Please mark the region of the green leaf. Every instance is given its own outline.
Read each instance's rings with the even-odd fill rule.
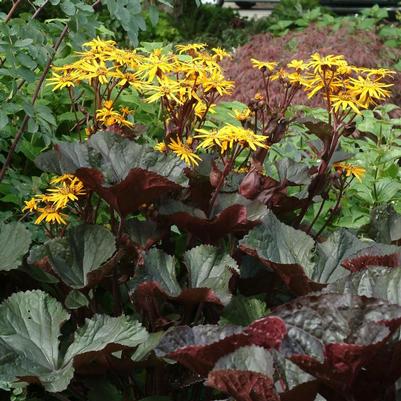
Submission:
[[[102,172],[108,185],[120,182],[125,178],[132,169],[139,168],[156,173],[178,184],[183,185],[187,183],[188,179],[183,173],[184,162],[170,154],[166,155],[156,152],[150,147],[146,145],[142,145],[130,140],[119,137],[108,132],[99,132],[94,135],[84,144],[63,142],[57,145],[57,151],[53,150],[45,152],[38,157],[35,162],[38,167],[44,171],[58,174],[73,173],[78,169],[84,167],[92,167],[97,169]]]
[[[31,241],[31,234],[25,226],[26,225],[16,222],[8,224],[3,224],[0,228],[0,271],[3,270],[7,271],[18,268],[22,262],[23,256],[28,252]]]
[[[100,268],[102,264],[110,258],[116,250],[115,243],[115,239],[112,233],[104,227],[97,225],[82,225],[69,229],[65,238],[51,240],[46,242],[44,246],[51,265],[54,270],[67,285],[73,288],[82,288],[88,285],[89,281],[88,274]]]
[[[396,304],[401,305],[401,268],[370,267],[370,268],[350,275],[339,280],[331,284],[323,290],[326,293],[337,293],[363,296],[380,299],[387,301],[391,304]]]
[[[312,260],[314,244],[313,239],[302,231],[298,230],[279,221],[270,210],[267,215],[262,219],[262,224],[256,227],[252,230],[240,242],[241,247],[254,249],[260,258],[267,260],[273,263],[290,265],[297,264],[304,267],[306,270],[311,272],[313,268]]]
[[[91,319],[87,319],[84,325],[76,331],[74,341],[68,348],[64,357],[60,350],[66,349],[66,345],[59,342],[61,325],[71,316],[65,311],[60,303],[41,290],[15,293],[0,305],[0,384],[9,383],[26,378],[38,378],[48,392],[59,392],[66,389],[73,376],[73,361],[76,356],[91,352],[106,352],[105,348],[110,344],[118,345],[122,347],[135,347],[147,340],[147,332],[140,323],[125,316],[113,317],[105,315],[96,315]]]
[[[164,331],[159,331],[161,332],[150,333],[147,340],[144,343],[140,344],[135,352],[132,356],[131,359],[136,362],[139,361],[146,359],[150,352],[154,350],[159,344],[161,340],[161,339],[165,333]]]
[[[68,293],[68,294],[65,300],[65,305],[69,310],[77,309],[84,306],[88,306],[89,302],[86,296],[79,291],[77,290],[73,290]]]
[[[61,10],[68,16],[71,16],[75,14],[75,7],[74,3],[70,0],[63,0],[60,5]]]
[[[239,348],[233,352],[226,355],[219,359],[212,370],[230,370],[251,371],[261,373],[266,375],[272,377],[274,372],[273,357],[271,353],[267,350],[265,348],[254,345],[250,345]]]
[[[323,283],[331,283],[349,274],[349,271],[343,268],[340,264],[345,260],[363,249],[369,247],[369,243],[363,242],[360,240],[347,230],[340,230],[330,235],[330,237],[325,242],[317,244],[317,249],[319,257],[315,268],[311,276],[313,280]]]
[[[250,231],[239,243],[241,249],[246,253],[252,256],[257,256],[264,265],[273,269],[281,278],[287,286],[295,292],[303,295],[309,291],[319,289],[310,280],[309,278],[313,272],[314,265],[312,262],[314,243],[313,239],[303,232],[285,224],[279,221],[271,211],[269,210],[266,216],[262,219],[262,223]]]
[[[308,172],[309,168],[304,164],[296,162],[291,159],[285,158],[275,162],[278,171],[279,177],[281,182],[286,181],[296,184],[301,185],[305,185],[309,184],[311,180]]]
[[[232,295],[229,289],[229,282],[234,271],[239,271],[237,264],[233,258],[227,254],[220,252],[218,248],[208,245],[200,245],[188,251],[184,254],[184,262],[188,269],[189,277],[189,285],[193,288],[207,288],[213,291],[224,305],[230,301]]]
[[[149,7],[148,12],[149,10],[149,18],[153,26],[156,26],[159,20],[159,13],[158,9],[155,5],[151,4]]]
[[[388,244],[394,241],[401,239],[401,215],[396,212],[391,204],[380,207],[377,207],[372,210],[371,215],[370,233],[376,241]]]
[[[148,334],[145,328],[137,321],[135,321],[126,316],[111,317],[106,315],[96,315],[92,318],[86,320],[84,325],[76,331],[74,341],[67,350],[64,360],[66,364],[76,356],[90,352],[101,351],[110,343],[116,344],[127,347],[135,347],[147,340]]]
[[[131,240],[136,244],[145,249],[147,249],[161,238],[161,231],[158,229],[157,224],[148,220],[144,221],[132,220],[127,221],[125,225],[125,230]]]
[[[69,314],[65,311],[60,303],[45,293],[39,290],[31,291],[15,293],[0,305],[0,348],[3,348],[2,357],[0,361],[0,381],[14,382],[18,377],[31,376],[37,376],[47,391],[61,391],[66,388],[73,375],[72,364],[60,365],[59,337],[61,324],[69,318]]]
[[[170,296],[178,296],[181,292],[181,288],[176,278],[175,265],[175,258],[158,249],[152,248],[144,257],[144,266],[139,270],[138,274],[130,283],[130,287],[134,289],[141,284],[148,281],[153,282],[157,282],[164,291]]]
[[[242,326],[246,326],[252,323],[252,322],[265,316],[269,313],[265,303],[257,298],[248,298],[242,295],[238,295],[233,297],[229,304],[225,308],[218,324],[234,324]]]
[[[6,127],[9,122],[9,119],[7,115],[4,111],[0,111],[0,130],[1,130],[5,127]]]

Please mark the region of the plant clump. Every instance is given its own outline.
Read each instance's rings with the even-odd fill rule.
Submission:
[[[313,401],[319,396],[331,401],[376,401],[393,392],[400,370],[401,297],[393,293],[400,283],[401,251],[395,244],[362,240],[347,230],[330,232],[329,228],[340,211],[343,198],[354,181],[363,182],[365,171],[340,146],[351,139],[356,120],[391,97],[393,70],[355,66],[340,54],[322,55],[318,53],[283,64],[273,59],[251,59],[263,89],[244,104],[218,102],[234,90],[234,83],[226,78],[220,61],[231,56],[221,48],[208,49],[202,42],[163,48],[152,44],[136,50],[120,49],[115,42],[98,38],[86,43],[74,61],[53,67],[48,83],[55,90],[67,91],[74,109],[82,114],[75,127],[77,132],[36,157],[35,165],[49,175],[50,188],[26,201],[20,220],[0,226],[0,271],[8,280],[0,305],[0,389],[30,400],[59,398],[75,400],[109,397],[113,400],[154,398],[206,401],[230,397],[240,401],[263,400]],[[299,93],[320,98],[325,107],[323,118],[287,118],[288,110]],[[152,136],[135,120],[142,106],[156,105],[163,132]],[[294,125],[302,129],[297,158],[275,156],[291,139],[291,130]],[[40,233],[31,236],[32,215]],[[368,284],[373,276],[381,280],[378,288]],[[331,198],[333,207],[324,207]]]

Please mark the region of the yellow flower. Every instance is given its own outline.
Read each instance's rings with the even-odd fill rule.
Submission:
[[[221,97],[226,94],[230,94],[232,89],[234,85],[233,81],[229,81],[225,80],[223,74],[217,69],[213,69],[210,76],[202,78],[201,82],[205,92],[209,92],[214,91],[218,92]]]
[[[174,64],[171,56],[162,54],[161,49],[155,49],[143,62],[138,68],[138,71],[145,79],[146,77],[148,82],[152,82],[156,76],[167,73],[171,72],[174,68]]]
[[[119,70],[112,75],[119,80],[117,84],[119,86],[123,86],[127,84],[139,92],[141,92],[144,87],[144,83],[139,77],[137,73],[127,72],[123,72]]]
[[[155,145],[153,149],[156,151],[163,153],[167,151],[168,149],[165,143],[166,142],[160,142]]]
[[[176,46],[177,51],[178,49],[179,54],[186,53],[190,51],[194,51],[197,52],[206,48],[207,45],[204,43],[191,43],[193,44],[177,45]]]
[[[38,203],[37,199],[33,198],[32,198],[28,201],[23,202],[26,204],[22,210],[23,212],[27,211],[32,212],[37,210],[38,208]]]
[[[88,47],[97,51],[101,51],[108,48],[116,46],[116,42],[112,40],[103,40],[99,38],[99,36],[96,37],[98,38],[92,40],[88,42],[83,43],[83,45],[81,46]]]
[[[180,83],[167,77],[159,78],[158,76],[157,78],[159,85],[152,85],[147,89],[147,93],[154,93],[149,97],[147,98],[147,102],[151,103],[156,101],[163,97],[165,97],[170,100],[173,100],[180,104],[183,103],[177,97],[181,89]]]
[[[74,178],[67,186],[66,182],[62,182],[61,186],[54,188],[49,189],[48,192],[49,192],[48,201],[52,202],[56,210],[63,208],[67,205],[69,201],[74,201],[78,200],[78,196],[85,195],[86,193],[83,184],[78,178]]]
[[[193,151],[188,145],[183,143],[180,138],[175,139],[177,140],[172,139],[170,143],[168,144],[168,148],[172,150],[178,157],[184,161],[187,165],[191,166],[198,165],[201,158],[193,152]]]
[[[278,63],[276,62],[262,61],[252,58],[250,60],[254,68],[256,68],[260,70],[265,69],[271,72],[272,71],[277,67]]]
[[[113,67],[109,69],[103,60],[97,61],[96,58],[91,58],[82,61],[79,65],[79,78],[83,79],[87,79],[90,81],[96,77],[101,84],[107,84],[109,80],[112,76],[112,69]]]
[[[35,219],[35,224],[39,224],[44,220],[49,223],[67,224],[66,222],[66,218],[67,216],[59,211],[54,205],[46,205],[46,206],[42,208],[38,208],[38,212],[42,213],[37,217],[36,221]]]
[[[294,59],[289,63],[288,62],[287,67],[302,71],[306,69],[307,68],[307,64],[302,60]]]
[[[307,65],[313,68],[315,72],[321,72],[328,69],[335,69],[339,66],[346,66],[347,64],[346,60],[345,60],[343,55],[334,55],[322,56],[318,53],[314,53],[311,57],[311,61]]]
[[[375,104],[374,100],[382,100],[391,95],[391,92],[385,88],[393,86],[392,84],[388,84],[381,82],[377,79],[378,80],[373,80],[369,77],[358,76],[357,79],[350,78],[348,88],[351,94],[359,98],[357,99],[366,106],[369,106],[369,104]]]
[[[334,111],[337,112],[341,109],[341,110],[346,111],[350,109],[351,109],[357,114],[361,114],[359,108],[364,108],[363,104],[362,104],[354,97],[349,93],[345,92],[340,92],[339,94],[333,95],[330,96],[331,106]]]
[[[224,59],[225,58],[232,58],[232,56],[226,51],[225,50],[218,47],[219,48],[212,48],[213,53],[213,59],[217,61],[218,62]]]
[[[368,77],[374,76],[381,77],[388,77],[393,75],[396,73],[395,71],[384,68],[378,68],[374,69],[366,68],[358,68],[357,70],[363,73],[366,73]]]
[[[196,129],[200,134],[195,136],[195,138],[199,138],[203,141],[198,145],[198,149],[210,149],[217,146],[222,154],[236,145],[238,145],[244,148],[247,147],[255,151],[258,147],[263,148],[268,148],[267,144],[265,144],[267,137],[262,135],[257,135],[251,130],[229,124],[216,131],[208,131],[204,129]]]
[[[243,122],[249,119],[252,114],[252,111],[248,108],[244,108],[244,109],[240,111],[236,110],[234,112],[234,116],[238,121]]]
[[[308,93],[308,98],[311,98],[319,92],[328,90],[330,94],[331,93],[336,93],[343,88],[344,85],[342,81],[337,78],[334,72],[329,70],[325,72],[324,80],[322,75],[318,74],[307,74],[300,82]]]
[[[64,71],[63,74],[57,74],[54,70],[52,73],[53,76],[46,81],[49,81],[47,85],[54,85],[52,91],[57,91],[55,90],[61,89],[65,87],[74,87],[77,82],[79,82],[78,77],[77,75],[70,72]]]
[[[70,182],[74,179],[74,175],[70,174],[64,174],[64,175],[53,177],[50,181],[51,184],[57,184],[65,182]]]
[[[126,111],[130,109],[122,107],[122,114],[118,113],[117,111],[113,110],[113,102],[109,100],[104,102],[104,108],[96,110],[96,119],[101,122],[107,127],[115,125],[125,126],[129,128],[133,128],[134,124],[126,119],[127,114]]]
[[[362,167],[358,166],[353,166],[349,164],[341,162],[337,162],[339,163],[335,163],[333,167],[338,171],[338,172],[343,173],[348,177],[352,175],[356,177],[360,183],[361,181],[362,183],[362,178],[364,175],[366,171],[366,169]]]

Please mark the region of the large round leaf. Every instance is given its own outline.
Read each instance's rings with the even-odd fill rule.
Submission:
[[[0,231],[0,271],[3,270],[8,271],[19,267],[22,261],[23,256],[28,252],[31,241],[31,235],[25,225],[21,223],[14,222],[9,224],[2,224]]]

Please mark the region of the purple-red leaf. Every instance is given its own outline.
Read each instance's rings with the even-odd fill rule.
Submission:
[[[263,374],[251,371],[229,370],[218,370],[216,371],[212,371],[208,376],[207,385],[216,389],[229,394],[237,401],[281,401],[275,390],[273,380]]]
[[[160,198],[167,193],[181,189],[179,185],[153,172],[137,168],[131,169],[124,180],[114,185],[110,186],[104,185],[104,178],[102,173],[95,169],[91,168],[80,168],[74,173],[84,184],[86,188],[96,192],[122,216],[126,215],[137,210],[141,205],[150,203]]]
[[[243,329],[237,326],[199,326],[192,328],[178,327],[169,332],[162,340],[159,346],[159,356],[165,354],[170,358],[176,360],[186,367],[195,371],[199,374],[205,376],[212,370],[216,362],[222,357],[233,352],[237,349],[249,345],[259,345],[268,349],[273,348],[278,348],[286,333],[286,329],[285,325],[281,319],[274,317],[266,317],[255,322]]]

